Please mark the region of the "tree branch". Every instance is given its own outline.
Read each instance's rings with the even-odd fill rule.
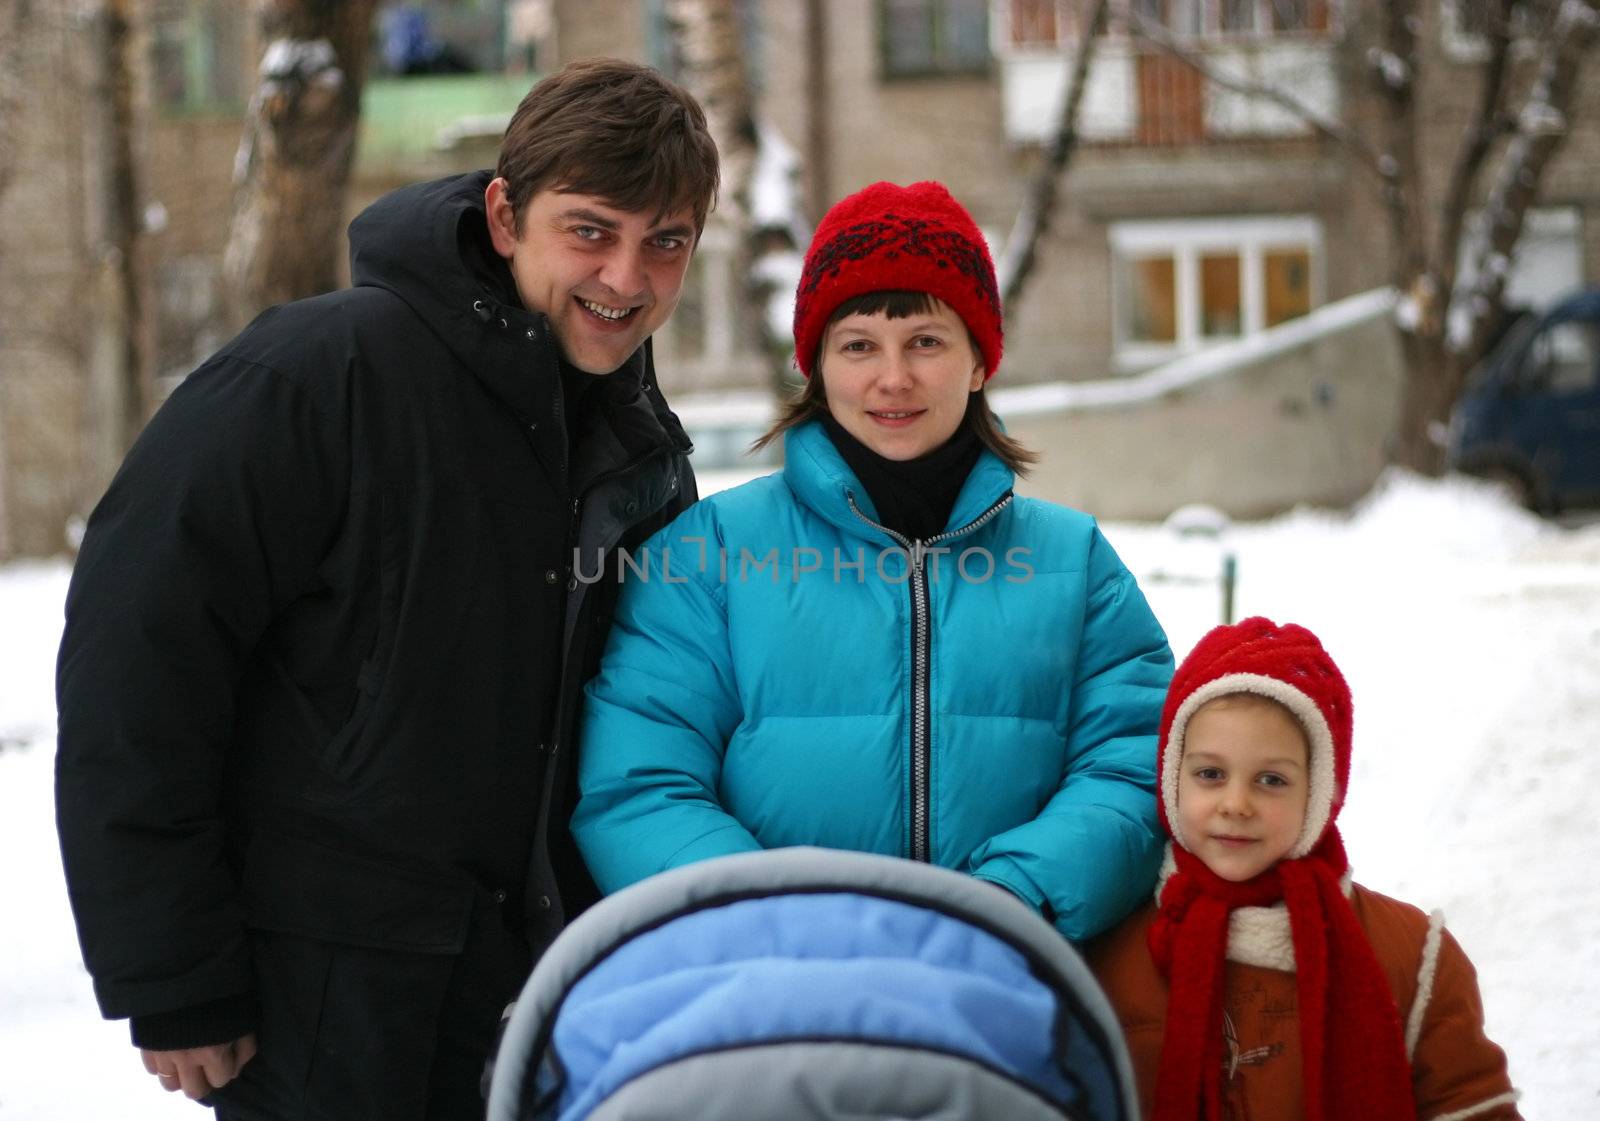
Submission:
[[[1110,0],[1095,0],[1095,4],[1076,50],[1072,69],[1050,147],[1036,174],[1005,243],[998,269],[998,284],[1005,315],[1010,316],[1036,260],[1037,245],[1048,230],[1062,175],[1077,145],[1079,116],[1096,45],[1105,30]]]

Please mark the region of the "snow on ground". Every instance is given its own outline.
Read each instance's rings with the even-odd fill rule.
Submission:
[[[1591,742],[1600,730],[1600,526],[1566,530],[1539,522],[1479,483],[1391,476],[1351,515],[1302,510],[1268,522],[1232,526],[1218,540],[1182,539],[1161,526],[1110,525],[1107,534],[1142,581],[1180,656],[1217,619],[1221,554],[1230,550],[1238,560],[1237,612],[1302,622],[1317,631],[1349,677],[1357,703],[1353,785],[1340,822],[1359,881],[1427,908],[1440,907],[1479,971],[1491,1034],[1508,1049],[1525,1116],[1540,1121],[1590,1121],[1600,1110],[1600,879],[1591,873],[1600,858],[1592,805],[1600,784],[1600,754]],[[0,900],[0,1117],[8,1121],[66,1121],[91,1116],[143,1119],[202,1117],[194,1105],[161,1093],[137,1062],[122,1025],[99,1021],[72,932],[53,833],[50,784],[54,720],[50,680],[67,569],[56,563],[0,568]]]

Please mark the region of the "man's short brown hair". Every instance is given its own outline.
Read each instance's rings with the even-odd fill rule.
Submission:
[[[624,212],[652,211],[657,220],[686,208],[692,211],[696,231],[702,230],[719,184],[719,158],[701,107],[689,93],[649,67],[609,57],[575,61],[533,87],[518,106],[503,138],[496,174],[508,181],[507,195],[519,226],[524,205],[538,192],[547,188],[596,196]]]

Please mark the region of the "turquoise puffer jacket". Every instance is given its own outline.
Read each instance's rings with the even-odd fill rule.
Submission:
[[[925,859],[999,883],[1039,908],[1067,938],[1082,940],[1110,926],[1149,896],[1160,851],[1154,790],[1155,734],[1173,663],[1166,639],[1137,586],[1089,516],[1047,502],[1011,496],[1012,473],[986,450],[959,495],[946,532],[925,543],[903,543],[877,524],[870,500],[817,422],[790,431],[783,471],[701,501],[651,540],[629,570],[600,672],[588,688],[574,835],[598,883],[607,893],[680,864],[742,851],[807,844]]]

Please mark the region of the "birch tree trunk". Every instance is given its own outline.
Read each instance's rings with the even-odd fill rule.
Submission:
[[[783,385],[789,339],[774,337],[763,309],[766,293],[763,282],[755,276],[754,264],[765,248],[761,241],[766,234],[754,221],[752,191],[753,175],[760,152],[760,135],[755,115],[737,0],[668,0],[666,12],[677,50],[682,82],[701,104],[719,153],[720,181],[717,208],[709,221],[723,228],[734,247],[732,267],[737,284],[734,314],[755,327],[745,335],[760,338],[762,352],[769,357],[773,385]]]
[[[236,196],[224,266],[229,316],[237,328],[264,307],[335,289],[339,278],[337,255],[349,178],[353,164],[369,37],[376,0],[257,0],[259,37],[266,45],[235,165]]]

